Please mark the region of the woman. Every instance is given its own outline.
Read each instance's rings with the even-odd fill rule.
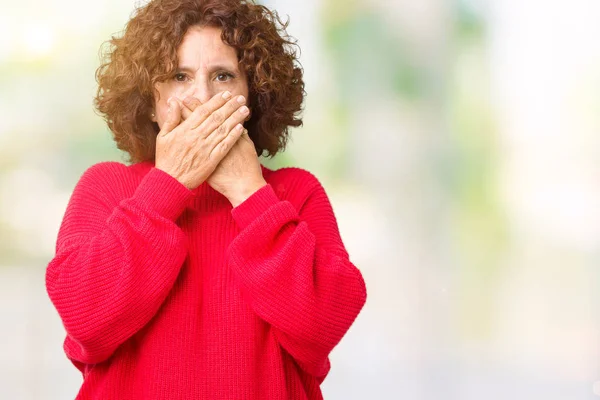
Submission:
[[[334,213],[323,187],[313,175],[299,167],[270,170],[259,163],[258,156],[266,152],[271,156],[284,148],[289,126],[300,126],[299,113],[304,93],[302,75],[284,26],[275,14],[264,7],[240,0],[154,0],[138,10],[120,38],[112,38],[106,62],[96,71],[99,85],[95,105],[107,121],[119,148],[130,154],[130,165],[107,161],[90,167],[76,184],[59,231],[55,255],[46,271],[46,289],[66,328],[64,351],[85,378],[76,399],[321,399],[320,385],[331,367],[327,356],[349,328],[365,303],[366,291],[361,274],[351,262],[340,237]]]

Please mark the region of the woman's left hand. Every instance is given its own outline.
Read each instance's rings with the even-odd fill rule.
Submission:
[[[262,175],[262,171],[256,150],[253,142],[249,136],[246,130],[221,161],[213,172],[206,180],[211,187],[225,196],[231,203],[234,208],[240,204],[260,188],[267,184]],[[193,100],[180,103],[191,111],[201,104],[197,99],[191,99],[187,98],[186,100]]]

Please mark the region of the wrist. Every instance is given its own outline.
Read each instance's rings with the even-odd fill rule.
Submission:
[[[226,196],[234,208],[236,207],[247,199],[253,194],[267,184],[267,183],[264,179],[260,179],[237,187],[231,193],[227,193]]]
[[[183,179],[181,175],[170,171],[168,168],[163,167],[159,165],[155,165],[155,169],[156,168],[164,172],[169,175],[173,178],[175,179],[189,190],[193,190],[195,188],[188,181],[188,180]]]

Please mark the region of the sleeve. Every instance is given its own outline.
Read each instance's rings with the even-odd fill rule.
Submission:
[[[278,342],[295,360],[302,369],[322,382],[330,368],[328,356],[332,349],[337,345],[354,321],[366,301],[366,287],[361,273],[350,261],[340,236],[331,204],[322,186],[317,182],[299,213],[289,201],[280,201],[270,184],[264,186],[232,210],[232,215],[241,230],[228,249],[228,262],[239,280],[243,296],[257,315],[269,323]]]
[[[83,364],[95,364],[108,359],[118,346],[144,326],[156,313],[172,287],[187,254],[187,243],[185,235],[175,222],[194,193],[168,174],[153,167],[144,177],[132,196],[118,202],[110,201],[129,178],[122,163],[99,163],[88,169],[77,184],[70,199],[58,233],[55,255],[46,268],[46,287],[48,294],[62,321],[67,333],[64,345],[65,353],[80,370]]]

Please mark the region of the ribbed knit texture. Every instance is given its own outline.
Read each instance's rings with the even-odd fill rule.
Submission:
[[[205,183],[192,191],[148,162],[127,166],[114,162],[103,162],[90,167],[77,183],[60,226],[55,257],[49,262],[46,274],[47,291],[62,320],[67,334],[63,345],[67,356],[84,376],[77,399],[117,400],[322,399],[319,385],[331,369],[328,356],[352,324],[367,299],[365,285],[360,272],[351,262],[342,242],[331,204],[321,184],[311,173],[299,168],[284,168],[274,171],[261,165],[266,184],[234,209],[225,197]]]

